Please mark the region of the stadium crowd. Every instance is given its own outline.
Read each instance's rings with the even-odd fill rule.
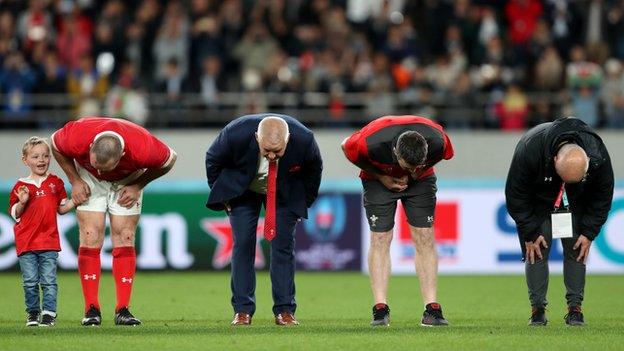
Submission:
[[[190,0],[186,1],[0,0],[0,79],[3,129],[39,110],[49,112],[61,109],[58,96],[65,96],[71,113],[63,118],[102,114],[127,118],[148,126],[156,110],[164,112],[169,126],[185,126],[184,112],[190,101],[200,101],[204,123],[234,100],[236,114],[267,111],[284,111],[285,92],[296,99],[288,107],[296,109],[316,109],[320,125],[362,124],[381,115],[401,112],[432,117],[449,128],[489,128],[507,130],[523,129],[565,115],[576,115],[593,127],[624,128],[624,0],[509,0]],[[234,99],[227,99],[228,92],[236,92]],[[354,110],[357,119],[348,118]]]

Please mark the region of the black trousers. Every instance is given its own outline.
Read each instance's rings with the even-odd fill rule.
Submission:
[[[552,244],[552,234],[551,221],[549,217],[542,225],[541,230],[548,245],[548,249],[541,247],[542,259],[537,259],[534,264],[530,264],[526,259],[525,268],[525,272],[529,295],[529,299],[533,307],[546,306],[547,302],[546,298],[549,281],[549,275],[548,258]],[[581,306],[583,300],[585,283],[586,269],[586,265],[582,262],[577,262],[576,260],[581,249],[573,250],[573,247],[577,240],[579,235],[575,230],[572,238],[557,239],[562,241],[564,259],[563,266],[564,281],[566,288],[566,298],[568,306]]]
[[[230,201],[231,210],[229,218],[233,231],[233,253],[231,267],[231,285],[232,297],[231,302],[235,313],[240,312],[254,314],[256,308],[255,291],[256,283],[254,263],[255,259],[257,223],[261,208],[265,200],[265,195],[248,191],[241,196]],[[294,276],[295,270],[294,247],[295,243],[294,238],[295,226],[299,218],[287,208],[281,207],[278,203],[276,218],[276,229],[277,233],[270,245],[270,276],[272,284],[273,308],[274,314],[289,312],[294,314],[296,309]]]

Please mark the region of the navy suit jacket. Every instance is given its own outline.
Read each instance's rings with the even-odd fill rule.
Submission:
[[[208,150],[205,158],[207,181],[211,190],[206,206],[214,210],[223,210],[225,202],[240,196],[248,189],[257,172],[259,159],[259,148],[255,135],[259,123],[265,116],[277,116],[283,118],[289,125],[290,136],[284,155],[279,159],[277,181],[277,207],[287,207],[300,217],[307,218],[307,209],[315,200],[318,195],[322,171],[322,162],[318,146],[311,131],[298,121],[290,116],[275,114],[255,114],[240,117],[231,122],[221,131]]]

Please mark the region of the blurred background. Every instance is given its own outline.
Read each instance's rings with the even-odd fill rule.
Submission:
[[[510,0],[240,0],[132,1],[110,0],[0,0],[0,81],[2,96],[1,129],[55,127],[76,116],[104,114],[126,118],[149,127],[176,127],[221,126],[235,115],[268,110],[293,114],[313,126],[357,126],[386,113],[426,115],[453,129],[478,128],[520,130],[562,115],[576,115],[595,127],[624,128],[624,2],[620,0]]]
[[[515,227],[504,206],[503,186],[513,149],[523,130],[562,116],[576,116],[598,130],[610,150],[618,180],[624,168],[624,0],[267,0],[105,1],[83,0],[0,0],[0,193],[7,199],[12,184],[27,172],[18,157],[23,141],[30,135],[48,136],[67,121],[84,116],[108,116],[128,119],[148,128],[179,152],[179,160],[173,172],[147,188],[138,238],[139,269],[227,269],[231,255],[231,229],[223,213],[210,212],[202,206],[208,193],[203,163],[204,153],[221,127],[239,115],[269,111],[293,115],[314,130],[325,161],[322,194],[310,212],[310,219],[298,227],[297,260],[300,270],[365,270],[368,233],[363,221],[360,184],[355,170],[338,151],[340,142],[357,128],[382,115],[416,114],[430,118],[446,127],[456,148],[455,158],[438,166],[439,201],[435,224],[442,273],[523,272]],[[624,273],[624,189],[618,186],[610,218],[594,246],[588,269],[598,272]],[[413,273],[414,250],[400,210],[393,249],[393,268],[396,273]],[[59,218],[63,247],[60,268],[76,268],[77,228],[73,213]],[[11,218],[5,213],[0,214],[0,269],[16,269]],[[257,267],[265,267],[268,246],[260,239]],[[552,257],[554,270],[560,270],[561,247],[557,244]],[[110,268],[110,245],[108,241],[102,262]]]

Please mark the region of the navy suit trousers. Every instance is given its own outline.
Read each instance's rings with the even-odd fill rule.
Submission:
[[[231,283],[232,297],[231,302],[235,313],[242,312],[254,315],[256,306],[255,295],[256,280],[254,263],[255,259],[257,223],[261,208],[267,196],[247,191],[243,195],[230,201],[231,211],[228,216],[233,230],[233,239],[234,243],[231,267]],[[277,209],[276,224],[277,234],[270,244],[270,276],[272,285],[273,311],[275,315],[285,312],[295,313],[296,308],[294,275],[295,270],[294,247],[295,243],[294,236],[295,228],[298,218],[296,214],[278,204]]]

